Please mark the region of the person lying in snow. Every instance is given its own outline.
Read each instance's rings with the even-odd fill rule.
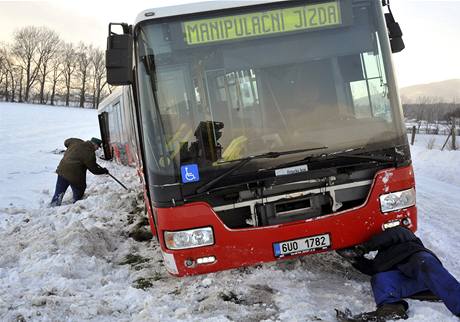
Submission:
[[[460,283],[447,271],[434,253],[426,248],[421,241],[412,231],[402,226],[398,226],[384,231],[363,244],[350,248],[338,250],[337,253],[351,262],[352,266],[364,274],[371,275],[371,285],[377,307],[376,311],[363,313],[350,317],[349,321],[385,321],[389,319],[407,319],[408,303],[402,299],[409,298],[424,300],[442,300],[448,309],[455,315],[460,317]],[[373,259],[368,259],[363,256],[372,251],[379,251]]]
[[[60,206],[64,195],[70,184],[73,194],[73,201],[74,203],[82,198],[86,189],[86,171],[89,170],[95,175],[108,174],[109,172],[107,169],[100,166],[96,163],[95,151],[101,146],[102,142],[101,139],[93,138],[87,142],[77,138],[70,138],[65,140],[64,144],[67,149],[64,154],[63,158],[59,164],[56,173],[58,174],[54,196],[53,197],[50,206]]]

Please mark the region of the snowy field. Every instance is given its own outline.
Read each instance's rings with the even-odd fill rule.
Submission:
[[[375,309],[368,277],[353,270],[334,253],[330,253],[199,276],[176,278],[169,275],[162,266],[158,245],[155,241],[137,242],[129,237],[129,233],[145,224],[142,201],[138,193],[139,183],[134,170],[109,163],[98,161],[130,188],[128,193],[108,177],[88,175],[88,187],[85,199],[72,205],[69,193],[64,200],[64,205],[57,208],[46,208],[53,192],[56,176],[54,171],[62,155],[52,153],[62,149],[64,139],[70,137],[90,138],[99,135],[96,110],[89,110],[0,103],[0,272],[0,321],[335,321],[334,308],[349,308],[356,313]],[[416,177],[419,214],[419,235],[428,247],[435,251],[453,274],[460,279],[460,249],[458,241],[458,232],[460,228],[460,151],[439,151],[446,138],[436,136],[433,149],[427,149],[433,139],[429,136],[419,135],[412,149]],[[410,301],[409,321],[458,321],[442,304]]]

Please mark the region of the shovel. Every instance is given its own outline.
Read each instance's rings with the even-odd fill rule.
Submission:
[[[109,172],[108,175],[112,178],[126,190],[130,190],[116,178],[111,174]]]

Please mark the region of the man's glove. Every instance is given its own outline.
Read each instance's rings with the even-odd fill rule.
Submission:
[[[109,170],[106,168],[102,168],[103,172],[103,174],[109,174]]]
[[[348,260],[363,257],[365,253],[367,253],[363,246],[362,245],[358,245],[353,247],[336,250],[337,253],[344,258]]]

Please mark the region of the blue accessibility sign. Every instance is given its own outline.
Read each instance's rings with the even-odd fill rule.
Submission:
[[[182,181],[183,183],[187,183],[196,182],[200,180],[199,175],[198,165],[196,164],[187,164],[189,165],[185,165],[181,166],[181,171]]]

